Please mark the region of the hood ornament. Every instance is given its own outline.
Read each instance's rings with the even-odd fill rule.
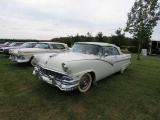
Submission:
[[[45,65],[49,64],[47,63],[49,62],[47,61],[53,57],[57,56],[59,54],[53,54],[48,56],[48,60],[46,61],[45,60]]]

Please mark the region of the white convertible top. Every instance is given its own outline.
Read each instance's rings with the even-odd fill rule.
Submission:
[[[55,44],[64,44],[66,43],[54,42],[39,42],[37,43],[42,43]]]
[[[77,43],[86,44],[90,44],[94,45],[105,46],[103,47],[108,46],[116,47],[121,55],[122,54],[123,54],[118,46],[117,46],[113,44],[106,43],[100,42],[75,42]]]
[[[118,47],[116,45],[107,43],[99,42],[76,42],[76,43],[89,44],[97,45],[104,46],[111,46]]]

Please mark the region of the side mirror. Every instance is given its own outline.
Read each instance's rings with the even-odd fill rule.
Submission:
[[[102,53],[100,52],[99,51],[98,55],[101,59],[102,56]]]
[[[105,57],[109,56],[107,55],[109,54],[105,53]]]
[[[50,47],[51,51],[53,48],[51,45]]]

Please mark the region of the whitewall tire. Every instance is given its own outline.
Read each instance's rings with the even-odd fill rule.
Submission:
[[[92,82],[92,78],[90,74],[88,73],[84,74],[81,78],[78,86],[78,90],[81,92],[85,92],[89,90],[90,87]]]

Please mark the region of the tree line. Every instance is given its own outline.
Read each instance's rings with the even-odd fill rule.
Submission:
[[[125,37],[124,33],[122,33],[122,29],[119,28],[115,33],[116,33],[115,35],[107,36],[103,35],[103,33],[102,32],[98,32],[96,36],[92,36],[91,33],[88,32],[86,35],[82,35],[76,34],[75,36],[71,36],[56,38],[51,39],[52,42],[62,42],[67,44],[69,44],[67,45],[71,47],[75,42],[104,42],[114,44],[120,47],[129,46],[131,46],[133,42],[132,43],[133,39],[131,38]]]
[[[119,28],[119,29],[115,31],[115,35],[111,35],[110,37],[103,35],[103,33],[102,32],[98,32],[96,36],[92,36],[89,32],[85,35],[80,35],[78,34],[74,36],[70,36],[57,38],[54,38],[48,41],[58,42],[61,42],[66,43],[71,47],[74,43],[75,42],[82,42],[86,41],[91,42],[105,42],[114,44],[120,47],[121,48],[128,46],[134,46],[127,49],[132,52],[134,52],[133,51],[138,53],[138,55],[137,59],[141,59],[139,57],[140,53],[143,48],[147,49],[149,46],[150,39],[153,33],[153,29],[156,25],[157,27],[157,23],[160,19],[160,5],[158,1],[159,0],[135,0],[134,4],[131,9],[127,16],[128,18],[127,23],[126,21],[126,26],[124,29],[125,32],[129,32],[132,36],[132,38],[127,38],[125,37],[125,33],[122,33],[122,29]]]

